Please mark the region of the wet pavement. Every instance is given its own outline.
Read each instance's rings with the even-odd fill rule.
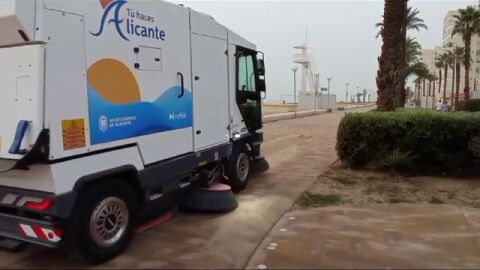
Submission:
[[[123,255],[97,268],[244,268],[247,264],[259,244],[272,227],[291,207],[296,198],[313,183],[317,176],[336,160],[335,148],[336,132],[342,113],[334,113],[299,119],[282,121],[267,124],[264,129],[266,142],[263,147],[263,152],[272,166],[270,171],[253,179],[250,185],[238,198],[240,206],[235,212],[223,215],[206,215],[181,213],[173,220],[135,237],[127,251]],[[32,247],[26,251],[18,254],[0,252],[0,268],[30,268],[34,267],[47,268],[88,267],[67,259],[60,251]]]
[[[477,209],[463,208],[444,205],[404,205],[337,207],[303,211],[289,212],[293,203],[336,159],[335,151],[336,129],[343,114],[335,113],[299,119],[270,123],[265,126],[266,140],[263,150],[271,165],[271,171],[253,178],[247,190],[238,196],[239,207],[234,213],[219,215],[181,213],[173,220],[136,236],[127,251],[117,258],[95,268],[197,268],[284,268],[480,268],[480,215]],[[31,247],[27,251],[16,254],[0,252],[0,268],[85,268],[89,266],[66,259],[60,251]]]
[[[247,266],[251,269],[290,269],[294,268],[311,269],[451,269],[480,269],[480,213],[477,209],[443,205],[426,205],[402,205],[335,207],[291,212],[284,216],[264,240]]]

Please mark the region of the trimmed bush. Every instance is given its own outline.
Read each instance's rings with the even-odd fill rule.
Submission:
[[[354,167],[361,167],[371,163],[380,164],[411,174],[426,174],[430,175],[445,174],[453,175],[480,174],[480,155],[474,153],[474,146],[480,135],[480,113],[451,113],[428,111],[405,110],[403,111],[385,113],[381,112],[357,113],[347,114],[341,122],[338,132],[336,149],[340,159]]]
[[[463,101],[459,101],[456,105],[456,111],[476,112],[480,112],[480,99],[471,99],[473,100]]]

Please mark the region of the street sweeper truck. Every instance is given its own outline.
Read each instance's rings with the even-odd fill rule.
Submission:
[[[20,243],[29,243],[52,248],[59,247],[78,258],[91,262],[101,262],[115,257],[125,249],[142,210],[171,194],[193,185],[208,186],[223,180],[234,191],[245,189],[254,166],[265,162],[260,154],[262,121],[261,100],[265,93],[265,67],[262,53],[256,50],[256,46],[206,15],[182,6],[158,0],[0,0],[0,245],[11,246]]]

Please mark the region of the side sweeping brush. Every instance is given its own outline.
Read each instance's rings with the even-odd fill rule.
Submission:
[[[234,210],[238,207],[238,203],[229,185],[221,184],[216,184],[209,188],[197,187],[192,187],[185,191],[180,201],[180,206],[185,209],[190,210],[206,212],[213,212],[218,213],[229,212]]]

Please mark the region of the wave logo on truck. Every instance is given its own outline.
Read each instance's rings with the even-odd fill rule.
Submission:
[[[156,40],[165,41],[166,39],[166,32],[154,24],[156,23],[156,18],[146,13],[133,8],[126,8],[124,13],[122,8],[128,3],[126,0],[100,0],[100,3],[104,9],[99,29],[97,32],[89,31],[92,35],[97,37],[102,35],[105,29],[108,25],[113,24],[117,32],[122,39],[129,41],[128,35]],[[126,20],[124,16],[126,10]]]
[[[178,85],[165,89],[157,89],[159,97],[151,102],[142,100],[140,88],[132,71],[123,63],[115,59],[100,59],[89,68],[87,77],[90,131],[91,145],[99,144],[181,129],[193,127],[193,102],[192,93],[186,89],[184,96],[180,97],[181,89]]]

